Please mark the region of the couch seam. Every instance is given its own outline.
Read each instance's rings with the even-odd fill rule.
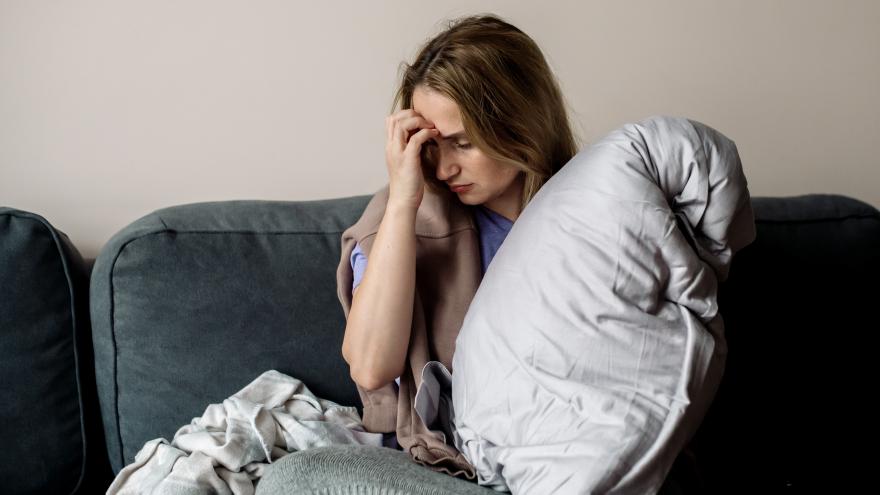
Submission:
[[[123,442],[121,436],[121,429],[119,413],[118,357],[118,351],[115,330],[115,296],[113,279],[116,265],[119,257],[127,246],[134,241],[157,232],[150,232],[133,238],[128,240],[122,244],[114,257],[110,267],[109,274],[110,308],[110,331],[113,353],[113,404],[116,433],[119,449],[119,460],[122,468],[126,466],[123,448]]]
[[[863,214],[852,214],[836,217],[811,218],[803,219],[779,219],[755,218],[755,223],[807,223],[830,222],[855,219],[869,219],[880,220],[880,215],[873,213],[865,213]]]
[[[80,476],[71,494],[77,493],[81,487],[86,475],[88,439],[86,435],[83,396],[84,392],[81,377],[80,368],[81,364],[77,344],[78,340],[76,302],[74,291],[74,282],[71,277],[71,269],[58,237],[57,233],[54,228],[46,220],[46,225],[49,229],[56,247],[61,258],[65,276],[68,285],[72,333],[72,346],[74,358],[76,384],[77,386],[77,398],[79,409],[81,435],[82,439],[82,465],[80,471]]]
[[[71,277],[70,267],[66,256],[53,226],[49,228],[61,259],[65,275],[68,285],[71,317],[72,335],[72,344],[75,368],[75,375],[77,387],[77,396],[79,408],[81,434],[82,438],[83,459],[80,476],[71,494],[77,493],[85,479],[88,460],[87,451],[88,453],[88,439],[86,435],[83,395],[84,394],[80,370],[81,363],[77,346],[78,340],[76,302],[74,291],[74,282]]]

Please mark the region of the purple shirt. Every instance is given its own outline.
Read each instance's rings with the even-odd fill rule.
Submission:
[[[514,222],[480,204],[472,208],[479,233],[482,273],[485,274],[489,264],[500,246],[503,242]],[[361,249],[359,244],[356,244],[350,258],[353,271],[353,279],[352,292],[360,283],[367,265],[367,259]]]
[[[512,227],[513,222],[501,215],[481,205],[477,205],[472,209],[479,234],[482,272],[484,275],[490,262]],[[353,271],[353,279],[352,292],[360,283],[366,267],[367,259],[361,249],[359,244],[356,244],[350,258]],[[391,432],[386,434],[383,442],[385,446],[402,450],[396,442],[396,432]],[[395,381],[399,388],[400,382],[399,376]]]

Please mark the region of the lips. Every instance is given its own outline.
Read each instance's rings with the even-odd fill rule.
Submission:
[[[464,192],[468,190],[469,190],[472,185],[473,184],[464,184],[460,185],[450,185],[450,188],[453,192],[458,193]]]

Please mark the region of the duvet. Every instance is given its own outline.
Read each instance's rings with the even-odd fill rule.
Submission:
[[[735,252],[754,241],[755,229],[747,183],[734,142],[707,125],[682,117],[656,116],[620,127],[578,153],[545,184],[520,215],[492,261],[465,316],[452,361],[452,415],[454,444],[476,468],[479,484],[516,494],[656,494],[676,457],[701,422],[723,374],[726,352],[723,320],[717,304],[718,284],[726,279]]]

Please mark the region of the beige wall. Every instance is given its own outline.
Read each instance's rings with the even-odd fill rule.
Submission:
[[[570,101],[578,135],[588,143],[621,124],[655,114],[683,115],[714,127],[737,143],[753,196],[787,196],[811,193],[844,193],[880,207],[880,162],[872,149],[880,139],[880,1],[584,1],[580,2],[478,1],[295,2],[291,1],[88,1],[0,0],[0,204],[37,212],[68,234],[86,257],[94,257],[112,233],[156,208],[189,202],[235,199],[309,200],[371,193],[387,181],[384,159],[384,124],[402,60],[409,60],[420,43],[441,29],[444,19],[483,11],[496,12],[531,35],[542,48]]]

